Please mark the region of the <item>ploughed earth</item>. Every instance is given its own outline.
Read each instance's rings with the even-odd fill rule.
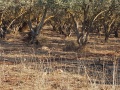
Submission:
[[[76,39],[75,35],[68,37],[65,38],[64,35],[62,35],[47,29],[42,31],[42,33],[39,37],[40,44],[38,46],[34,45],[29,45],[22,41],[22,37],[19,34],[17,35],[12,34],[7,36],[6,40],[0,40],[0,90],[93,90],[93,88],[97,88],[99,90],[112,90],[111,87],[115,85],[116,90],[120,89],[119,84],[120,86],[120,38],[114,38],[112,35],[107,43],[104,42],[104,38],[102,35],[98,37],[97,35],[93,34],[90,35],[90,38],[88,43],[85,49],[81,50],[77,50],[78,45],[76,43]]]

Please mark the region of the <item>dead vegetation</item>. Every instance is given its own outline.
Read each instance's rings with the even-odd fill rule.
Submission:
[[[91,39],[84,51],[80,52],[74,48],[70,47],[74,47],[75,43],[74,43],[67,38],[63,40],[59,34],[53,34],[56,36],[51,35],[52,30],[48,32],[44,30],[43,35],[41,35],[41,45],[43,45],[36,48],[36,47],[29,45],[28,46],[19,40],[20,38],[17,38],[8,42],[6,41],[1,41],[1,45],[0,52],[1,50],[0,63],[0,89],[3,90],[16,90],[14,89],[21,90],[71,90],[91,90],[95,89],[102,90],[113,90],[114,87],[117,90],[119,90],[119,77],[115,75],[115,85],[113,85],[113,81],[114,61],[119,61],[119,59],[120,55],[119,48],[119,43],[120,43],[118,38],[116,39],[111,38],[109,39],[113,42],[105,43],[103,42],[102,44],[100,40],[95,41],[97,39],[93,37],[95,36],[90,37],[95,39]],[[117,75],[119,75],[119,62],[118,63],[116,68],[117,72],[116,70]],[[70,48],[68,49],[64,49],[66,46]],[[9,39],[13,39],[10,36]],[[47,35],[49,34],[50,36]]]

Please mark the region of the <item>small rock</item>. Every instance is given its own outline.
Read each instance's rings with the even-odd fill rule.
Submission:
[[[44,50],[48,50],[46,51],[50,50],[49,47],[45,46],[42,46],[41,49]]]
[[[57,69],[55,72],[59,74],[63,73],[64,71],[61,69]]]

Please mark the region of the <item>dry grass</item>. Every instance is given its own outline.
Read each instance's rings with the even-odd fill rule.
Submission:
[[[51,72],[42,70],[44,71],[42,71],[37,69],[38,68],[33,69],[33,67],[36,67],[36,64],[33,65],[33,63],[28,65],[24,63],[16,64],[10,63],[12,64],[3,62],[0,66],[0,90],[97,90],[119,90],[119,87],[117,86],[116,85],[117,89],[112,89],[112,86],[110,85],[101,85],[93,83],[90,83],[89,80],[90,79],[87,75],[82,76],[78,74],[72,74],[68,72],[66,72],[61,69],[57,69]]]
[[[53,33],[46,31],[48,32],[43,32],[43,36],[42,34],[40,40],[41,45],[37,49],[32,46],[28,46],[19,41],[19,38],[13,40],[9,37],[9,42],[4,41],[0,41],[0,72],[0,90],[119,90],[120,86],[115,83],[110,84],[106,84],[104,81],[108,74],[105,72],[101,72],[107,69],[107,68],[101,65],[104,65],[100,63],[93,66],[93,62],[94,64],[99,57],[102,62],[106,60],[110,60],[114,62],[114,60],[118,60],[120,56],[120,50],[119,46],[120,42],[119,41],[120,39],[116,39],[110,38],[111,42],[107,43],[101,42],[101,40],[94,38],[94,35],[88,44],[84,51],[80,52],[76,50],[77,46],[77,44],[73,41],[77,39],[75,37],[71,37],[64,39],[62,39],[62,35],[53,34]],[[114,69],[119,69],[119,65],[118,67],[116,66],[115,68],[111,68],[113,71],[111,77],[110,76],[111,81],[116,81],[116,75],[119,73],[114,70]],[[96,82],[102,79],[102,83],[98,83]],[[91,66],[92,67],[88,67],[84,64],[90,64],[87,66]],[[99,79],[99,76],[102,76],[102,78]],[[118,82],[120,78],[117,78]],[[104,77],[105,73],[106,77]],[[103,69],[98,69],[101,68]],[[92,73],[93,75],[90,74]]]

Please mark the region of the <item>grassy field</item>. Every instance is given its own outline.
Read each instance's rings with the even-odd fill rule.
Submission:
[[[111,36],[110,40],[106,43],[104,42],[104,38],[102,35],[99,37],[93,34],[90,35],[90,39],[85,49],[81,51],[77,49],[76,38],[73,34],[73,37],[68,37],[66,39],[63,35],[59,35],[58,33],[48,30],[43,30],[41,35],[40,38],[40,46],[28,45],[21,41],[22,38],[19,34],[15,36],[11,34],[12,35],[8,35],[6,40],[0,40],[0,90],[120,90],[120,85],[119,87],[120,81],[120,38],[115,38]]]

